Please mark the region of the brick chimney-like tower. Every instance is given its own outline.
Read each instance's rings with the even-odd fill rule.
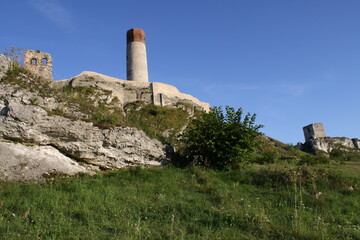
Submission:
[[[127,31],[127,80],[142,82],[148,82],[148,73],[147,60],[145,40],[145,32],[141,29],[134,28]]]

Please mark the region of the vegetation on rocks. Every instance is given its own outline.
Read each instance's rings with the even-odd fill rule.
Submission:
[[[169,106],[164,107],[153,105],[147,105],[142,102],[135,102],[125,106],[126,113],[126,119],[129,125],[135,127],[144,131],[149,137],[156,138],[162,141],[177,145],[177,141],[179,133],[183,131],[187,124],[189,120],[189,115],[187,111],[183,109],[175,107]]]
[[[198,114],[199,110],[189,104],[179,102],[176,106],[168,106],[164,107],[152,105],[147,105],[143,102],[139,101],[127,104],[126,106],[119,105],[117,98],[112,96],[112,92],[107,90],[98,89],[90,87],[74,87],[68,86],[58,89],[51,87],[51,82],[34,75],[21,66],[15,66],[7,72],[7,74],[1,81],[5,84],[10,84],[14,86],[18,89],[25,89],[34,93],[37,97],[30,99],[30,103],[39,105],[38,98],[51,98],[55,99],[58,107],[50,109],[45,104],[41,106],[48,111],[49,115],[59,115],[71,119],[89,121],[102,128],[107,128],[120,126],[127,127],[135,127],[145,132],[149,137],[153,138],[176,145],[178,144],[178,136],[188,123],[190,114]]]

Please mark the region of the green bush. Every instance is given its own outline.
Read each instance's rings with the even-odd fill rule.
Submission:
[[[233,108],[226,106],[224,115],[221,107],[213,107],[209,113],[203,113],[199,119],[194,119],[185,132],[184,136],[186,145],[184,150],[184,154],[187,162],[217,169],[231,168],[236,167],[248,161],[249,156],[256,150],[258,141],[255,140],[259,134],[258,130],[264,126],[255,124],[256,115],[248,113],[242,120],[243,111],[240,107],[236,112]]]

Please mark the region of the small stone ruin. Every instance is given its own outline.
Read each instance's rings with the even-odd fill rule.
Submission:
[[[327,137],[325,133],[324,127],[322,123],[313,123],[303,127],[303,130],[305,139],[305,143],[298,143],[298,148],[303,151],[311,153],[317,153],[319,150],[324,152],[329,153],[334,149],[338,149],[340,148],[344,150],[360,149],[360,140],[356,138],[351,139],[346,137]]]
[[[52,59],[50,54],[45,52],[31,50],[27,50],[25,51],[24,62],[24,67],[34,74],[37,75],[46,79],[52,80]]]

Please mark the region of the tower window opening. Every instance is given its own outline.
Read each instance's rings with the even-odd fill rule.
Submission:
[[[47,65],[47,60],[48,62],[47,58],[43,58],[42,61],[42,65]]]
[[[31,58],[31,64],[33,65],[37,65],[37,61],[34,57],[32,60]]]

